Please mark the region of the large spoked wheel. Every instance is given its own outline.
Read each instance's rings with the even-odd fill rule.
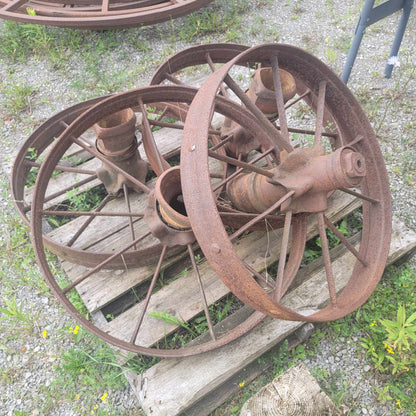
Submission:
[[[254,308],[275,318],[291,320],[322,321],[337,319],[351,312],[364,303],[374,289],[382,274],[388,253],[391,229],[391,203],[386,171],[376,138],[364,113],[346,86],[328,67],[307,52],[287,45],[262,45],[245,51],[213,73],[201,87],[192,104],[185,125],[181,155],[182,187],[186,209],[197,240],[216,273],[239,299]],[[247,141],[252,142],[250,125],[237,118],[229,133],[233,147],[224,142],[228,155],[227,163],[235,166],[234,172],[228,176],[223,201],[230,211],[251,212],[251,224],[264,224],[265,232],[260,236],[256,233],[248,233],[248,227],[232,228],[225,223],[212,194],[209,161],[220,158],[214,149],[208,147],[207,130],[214,112],[214,100],[223,82],[252,113],[261,127],[257,134],[264,136],[278,148],[277,153],[261,144],[247,152],[241,151]],[[283,295],[290,285],[301,263],[306,232],[303,217],[319,232],[325,276],[318,289],[296,300],[296,307],[288,307]],[[352,243],[339,232],[327,210],[335,191],[355,195],[362,203],[362,228],[360,240]],[[339,264],[331,260],[327,234],[329,229],[346,248],[353,260],[349,272],[336,273]],[[261,63],[253,79],[258,84],[248,89],[239,84],[240,79],[232,76],[236,64],[244,61]],[[256,242],[253,253],[248,253],[246,241]],[[289,89],[296,92],[287,99]],[[262,97],[269,98],[264,107]],[[301,313],[312,308],[314,312]]]
[[[0,18],[14,20],[19,22],[88,29],[112,29],[154,24],[179,17],[190,13],[210,3],[212,0],[184,0],[180,1],[162,0],[111,1],[107,0],[74,0],[26,1],[0,0]],[[34,13],[28,13],[27,9],[34,10]]]
[[[178,150],[181,144],[183,127],[188,107],[197,92],[194,88],[157,86],[130,91],[101,101],[78,117],[61,135],[40,167],[33,199],[31,228],[34,247],[38,262],[49,286],[71,315],[92,332],[106,341],[126,350],[143,354],[162,357],[185,356],[207,351],[225,344],[245,333],[263,319],[264,315],[232,302],[227,298],[229,291],[218,278],[197,247],[181,199]],[[94,174],[96,183],[89,182],[86,187],[77,186],[81,181],[74,181],[74,200],[86,206],[82,208],[66,209],[60,205],[55,206],[49,190],[62,173],[59,168],[67,159],[68,150],[75,146],[89,152],[88,167],[80,159],[78,168],[88,177]],[[84,258],[72,259],[75,264],[63,264],[70,281],[65,281],[57,270],[42,233],[42,223],[52,217],[56,220],[70,219],[57,229],[55,237],[72,241],[72,245],[83,244],[81,253]],[[142,142],[149,161],[150,167],[136,155],[133,163],[117,160],[122,150],[114,148],[124,138],[126,124],[131,124],[132,114],[136,115],[140,128],[133,122],[135,137],[132,141],[135,150],[139,149],[135,140]],[[255,130],[259,128],[254,117],[229,100],[217,98],[217,114],[230,119],[241,118]],[[95,325],[78,312],[79,299],[75,294],[76,289],[89,311],[103,310],[107,322]],[[211,179],[214,188],[224,181],[224,161],[212,161],[211,166]],[[210,129],[208,142],[212,149],[220,145],[220,132]],[[96,145],[92,148],[84,144],[84,138],[92,128],[97,136]],[[230,322],[221,320],[231,308],[239,316]],[[121,296],[124,300],[122,311],[117,300]],[[221,196],[219,191],[212,197],[216,200]],[[107,130],[112,128],[110,135],[106,136]],[[95,203],[88,207],[90,199]]]
[[[216,66],[228,62],[249,48],[246,46],[237,44],[213,43],[208,44],[195,46],[183,50],[170,57],[157,68],[150,81],[150,85],[166,84],[181,85],[188,84],[193,81],[201,83],[208,75],[216,70]],[[226,95],[225,90],[222,90],[223,95]]]
[[[46,121],[31,134],[20,149],[15,159],[12,170],[11,179],[11,186],[14,203],[19,214],[27,226],[29,225],[32,200],[35,182],[41,165],[48,153],[56,138],[81,114],[93,105],[106,97],[100,97],[82,102],[72,106],[58,113]],[[70,167],[67,162],[61,169],[68,171],[76,171],[76,167]],[[71,157],[74,159],[80,155],[72,152]],[[91,147],[94,143],[90,141]]]

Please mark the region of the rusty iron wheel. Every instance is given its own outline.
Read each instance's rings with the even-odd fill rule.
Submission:
[[[150,81],[150,85],[166,84],[183,85],[187,85],[192,82],[192,78],[196,78],[195,81],[200,84],[207,75],[213,72],[219,64],[223,64],[229,61],[248,48],[247,46],[237,44],[213,43],[190,47],[178,52],[170,57],[157,68]]]
[[[180,204],[180,173],[178,163],[178,153],[187,109],[198,90],[188,87],[166,86],[153,86],[116,95],[101,101],[84,112],[62,133],[40,167],[32,203],[31,233],[37,260],[52,291],[73,317],[90,331],[107,342],[132,352],[159,357],[177,357],[197,354],[222,346],[247,332],[264,318],[263,314],[240,305],[237,319],[228,327],[228,321],[215,322],[215,308],[227,308],[228,289],[222,284],[198,249],[185,212]],[[68,160],[68,151],[82,147],[93,157],[85,163],[94,165],[101,161],[120,175],[106,185],[115,193],[113,186],[116,182],[121,190],[119,200],[107,201],[105,195],[98,207],[82,212],[59,211],[48,196],[48,189],[59,177],[57,166]],[[135,109],[141,128],[137,139],[143,141],[146,154],[154,167],[149,170],[146,181],[140,182],[127,164],[125,170],[116,168],[103,154],[120,152],[112,146],[118,146],[119,140],[107,142],[105,130],[116,125],[115,118],[123,121],[123,126],[131,122],[131,109]],[[102,258],[94,256],[89,259],[75,258],[62,264],[70,279],[64,282],[56,270],[55,260],[48,255],[48,244],[42,234],[42,221],[51,215],[77,217],[59,228],[55,238],[73,239],[77,234],[77,241],[84,239],[95,254],[101,254]],[[218,97],[218,113],[225,117],[242,117],[248,124],[256,124],[254,117],[232,102]],[[108,318],[98,326],[78,312],[73,294],[76,289],[90,312],[100,310]],[[94,149],[84,145],[83,141],[93,126],[98,138]],[[184,346],[180,343],[197,327],[205,334]],[[88,178],[95,175],[98,166],[88,168],[80,161],[79,167]],[[210,130],[210,145],[214,147],[219,144],[219,132]],[[216,171],[211,178],[214,184],[224,181],[224,175]],[[225,165],[220,161],[210,165],[222,172]],[[98,184],[89,182],[85,191],[90,194]],[[92,217],[96,225],[86,236],[90,223],[84,226]],[[119,297],[123,297],[123,307],[128,305],[128,310],[120,310]],[[119,219],[117,226],[112,223],[114,217]],[[113,201],[118,202],[113,210],[110,206]],[[86,249],[80,253],[86,258]],[[118,226],[122,233],[114,232]],[[113,270],[104,270],[110,265]],[[82,268],[79,263],[88,264]],[[180,259],[180,265],[174,265]]]
[[[362,305],[374,290],[383,272],[388,253],[391,229],[391,202],[386,171],[375,135],[362,109],[344,83],[323,63],[306,51],[287,45],[271,44],[254,47],[242,53],[222,66],[207,79],[199,90],[189,110],[184,130],[181,154],[182,188],[186,209],[197,240],[216,273],[239,299],[256,310],[278,319],[313,321],[326,321],[340,318]],[[253,136],[260,145],[249,153],[232,151],[226,162],[235,166],[234,171],[228,178],[223,199],[230,212],[251,212],[252,218],[248,224],[263,224],[264,230],[263,236],[249,232],[248,227],[232,228],[224,223],[220,208],[211,195],[212,185],[209,179],[209,160],[222,158],[207,143],[207,130],[215,109],[214,99],[224,82],[234,94],[254,115],[260,128],[253,134],[253,126],[238,118],[234,120],[235,136],[240,136],[242,130]],[[286,306],[284,294],[289,288],[302,259],[306,231],[302,223],[304,216],[319,230],[325,274],[322,285],[315,293],[307,293],[294,310]],[[360,241],[354,246],[339,232],[326,214],[328,199],[336,191],[355,195],[362,203],[362,228]],[[327,229],[332,231],[349,252],[353,261],[348,274],[344,272],[346,286],[341,291],[339,277],[333,275],[335,261],[331,261],[327,235]],[[240,86],[238,77],[233,76],[233,69],[243,62],[259,62],[258,73],[254,78],[265,82],[246,94],[246,86]],[[286,103],[286,91],[294,87],[295,93]],[[324,290],[329,296],[329,304],[320,296]],[[272,98],[261,112],[264,97]],[[234,147],[238,149],[246,141],[239,139]],[[271,263],[277,262],[276,270],[270,271]],[[263,142],[264,136],[269,140],[269,147]],[[270,223],[276,217],[276,226]]]
[[[184,0],[180,1],[164,0],[122,0],[113,2],[106,0],[76,0],[72,1],[60,0],[32,1],[22,0],[18,1],[12,0],[0,0],[0,17],[7,20],[12,20],[24,23],[40,24],[54,26],[99,30],[108,29],[113,29],[155,24],[179,17],[190,13],[210,3],[213,0]],[[34,11],[29,14],[28,9]]]
[[[33,190],[37,175],[42,162],[44,160],[56,138],[81,114],[86,110],[106,97],[98,97],[74,105],[56,114],[41,125],[29,136],[19,150],[13,165],[11,177],[11,185],[13,201],[18,212],[26,225],[29,225]]]

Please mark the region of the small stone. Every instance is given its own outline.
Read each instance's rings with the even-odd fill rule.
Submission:
[[[362,408],[362,412],[364,415],[368,414],[368,410],[366,408]]]
[[[365,365],[363,369],[365,373],[366,372],[369,372],[371,370],[371,366],[367,365]]]

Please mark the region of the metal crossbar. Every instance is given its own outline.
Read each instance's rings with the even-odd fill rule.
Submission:
[[[374,7],[375,0],[366,0],[361,13],[355,32],[354,36],[341,77],[344,82],[347,83],[356,58],[361,41],[367,27],[388,16],[402,9],[402,14],[398,26],[393,43],[388,61],[384,72],[386,77],[390,78],[405,30],[409,19],[410,13],[413,7],[414,0],[388,0],[378,6]]]

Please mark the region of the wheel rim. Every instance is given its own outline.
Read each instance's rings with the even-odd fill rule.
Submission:
[[[385,167],[375,136],[365,115],[348,89],[330,69],[311,55],[299,49],[286,45],[261,45],[242,53],[211,75],[200,89],[191,106],[185,126],[181,159],[182,176],[182,188],[188,215],[196,237],[208,260],[219,276],[235,295],[248,305],[270,316],[281,319],[313,321],[325,321],[339,318],[351,312],[365,302],[374,289],[382,274],[388,252],[391,228],[391,214],[390,197]],[[209,172],[208,161],[211,156],[205,139],[207,126],[214,111],[214,98],[224,80],[261,122],[263,133],[274,141],[278,148],[288,153],[293,153],[293,146],[288,140],[291,125],[286,116],[286,110],[279,111],[280,132],[260,114],[257,108],[243,97],[244,91],[227,75],[233,66],[244,61],[260,62],[265,67],[274,67],[288,71],[302,88],[310,90],[305,100],[318,114],[314,130],[321,130],[326,123],[325,115],[330,114],[330,122],[334,122],[337,135],[330,143],[332,147],[350,146],[365,156],[367,173],[361,183],[359,196],[363,203],[363,229],[358,256],[362,259],[356,261],[346,287],[337,295],[332,276],[328,249],[323,248],[328,285],[332,300],[329,305],[308,316],[284,306],[284,299],[280,302],[281,293],[273,297],[255,281],[255,276],[239,256],[230,239],[231,233],[227,233],[209,191],[211,186],[207,178]],[[329,226],[321,210],[318,214],[321,240],[326,240],[323,230]],[[285,217],[289,225],[283,229],[289,235],[290,217],[286,210]],[[277,98],[277,107],[283,108],[283,99]],[[285,195],[286,199],[292,198],[288,190]],[[199,214],[204,205],[204,218]],[[286,242],[282,245],[288,250],[290,245]],[[192,179],[198,170],[197,180]],[[322,135],[316,135],[321,142]],[[198,198],[193,197],[197,191]]]
[[[32,197],[32,193],[28,193],[25,189],[33,187],[36,180],[37,173],[45,156],[48,152],[55,139],[65,130],[67,126],[81,114],[93,105],[106,97],[98,97],[93,99],[82,102],[68,108],[58,113],[49,119],[33,132],[21,147],[15,159],[12,170],[11,181],[12,194],[14,203],[19,214],[26,225],[29,225]]]
[[[41,1],[31,2],[23,1],[3,0],[0,4],[0,18],[14,20],[19,22],[88,29],[111,29],[154,24],[182,16],[190,13],[210,3],[212,0],[187,0],[179,2],[174,2],[166,0],[144,0],[111,2],[107,0],[99,1],[90,0],[70,1]],[[27,14],[27,8],[34,10],[34,14]]]
[[[244,318],[230,330],[219,327],[226,334],[209,337],[200,344],[192,343],[188,346],[172,349],[163,349],[163,338],[168,334],[177,330],[179,324],[160,322],[160,316],[172,319],[172,310],[160,310],[162,304],[170,299],[160,300],[158,296],[163,296],[162,289],[154,293],[155,285],[160,278],[162,267],[168,270],[170,258],[188,257],[191,266],[198,270],[206,270],[203,265],[195,266],[194,258],[196,250],[192,244],[193,238],[192,231],[174,232],[175,237],[185,235],[184,240],[162,240],[149,248],[152,250],[144,254],[138,249],[132,252],[127,251],[123,254],[119,245],[113,257],[123,257],[122,266],[123,270],[135,257],[145,255],[148,261],[153,260],[153,268],[146,278],[147,282],[140,301],[132,307],[133,322],[121,328],[120,322],[126,320],[122,314],[100,328],[89,321],[79,313],[70,299],[71,292],[76,289],[81,293],[85,292],[83,285],[88,283],[92,271],[102,272],[112,258],[106,254],[104,260],[99,259],[89,265],[93,269],[81,272],[62,288],[58,281],[60,277],[54,273],[48,261],[45,240],[42,235],[41,220],[45,213],[44,204],[48,184],[57,164],[71,144],[89,128],[103,118],[127,108],[136,107],[138,102],[142,102],[148,112],[151,106],[171,101],[189,104],[195,96],[196,90],[190,88],[161,86],[140,89],[117,95],[101,101],[78,117],[62,134],[41,166],[33,200],[33,210],[31,227],[34,247],[37,259],[49,286],[71,315],[89,330],[106,341],[126,350],[148,355],[163,357],[185,356],[207,351],[222,346],[248,331],[264,318],[263,314],[256,312],[245,312]],[[196,310],[190,310],[191,317],[182,312],[183,305],[178,302],[179,311],[173,314],[177,319],[191,320],[199,314],[205,315],[207,323],[207,332],[216,331],[212,323],[208,324],[210,312],[206,312],[211,302],[218,302],[227,292],[222,289],[213,299],[210,293],[202,289]],[[226,116],[242,111],[230,101],[220,99],[220,111]],[[198,280],[196,272],[192,285],[206,284],[204,275]],[[159,328],[159,338],[153,336],[154,326]],[[154,214],[146,208],[145,217]],[[248,120],[253,119],[249,113],[243,113]],[[113,276],[116,286],[122,281]],[[148,315],[150,312],[159,313],[159,317]],[[149,202],[155,193],[149,191]],[[136,234],[136,241],[147,233],[140,235]],[[150,142],[150,152],[155,151]],[[165,169],[161,176],[171,171]],[[208,298],[208,304],[203,301],[203,297]],[[215,182],[222,179],[215,177]]]
[[[169,83],[179,85],[187,84],[188,82],[180,78],[179,73],[185,70],[189,71],[193,67],[200,67],[206,65],[209,69],[209,73],[215,69],[214,64],[223,64],[229,61],[242,52],[248,49],[247,46],[236,44],[209,44],[194,46],[181,51],[175,54],[169,58],[157,68],[150,81],[150,85],[156,85],[164,83]]]

